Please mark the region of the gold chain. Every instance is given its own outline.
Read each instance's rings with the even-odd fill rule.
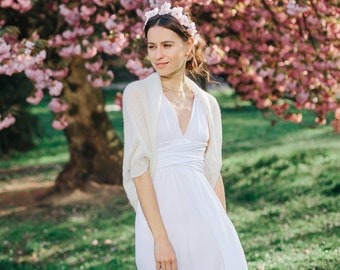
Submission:
[[[187,88],[186,84],[183,91],[177,91],[173,89],[169,88],[165,86],[163,86],[163,91],[165,92],[169,92],[173,94],[171,95],[174,105],[178,108],[182,105],[185,100],[186,96],[185,94],[187,89]]]

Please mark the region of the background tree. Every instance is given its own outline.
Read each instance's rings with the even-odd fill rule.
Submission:
[[[236,90],[236,94],[243,99],[251,101],[268,116],[273,116],[273,124],[279,118],[296,123],[305,124],[309,126],[331,124],[336,132],[340,132],[340,8],[338,0],[304,0],[298,1],[290,0],[274,1],[270,0],[210,1],[193,0],[189,1],[171,1],[190,11],[198,25],[199,32],[203,33],[208,45],[206,55],[211,72],[224,78]],[[138,75],[138,71],[141,63],[138,59],[143,55],[138,55],[134,61],[130,60],[130,70]],[[315,115],[313,123],[303,117],[303,110],[313,111]],[[152,7],[166,1],[150,1]],[[131,32],[136,28],[133,24]]]
[[[3,34],[0,40],[1,62],[0,73],[10,76],[16,73],[24,72],[35,84],[35,89],[32,89],[32,96],[26,99],[29,103],[38,104],[45,93],[50,96],[49,108],[56,114],[52,126],[57,129],[64,130],[69,145],[70,159],[57,179],[56,188],[60,190],[83,186],[88,181],[95,181],[104,183],[121,184],[122,145],[119,140],[104,109],[104,102],[101,87],[108,85],[113,78],[113,73],[108,68],[111,56],[119,54],[127,43],[123,33],[119,31],[120,27],[117,23],[113,31],[111,26],[106,24],[110,17],[117,13],[116,5],[111,1],[1,1],[0,20]],[[5,117],[3,123],[11,114],[10,109]]]
[[[166,1],[128,0],[83,0],[79,1],[5,0],[0,3],[0,24],[1,28],[0,47],[0,73],[9,76],[22,72],[35,83],[35,89],[27,101],[34,104],[39,103],[45,93],[50,96],[50,107],[56,117],[51,126],[57,129],[65,129],[71,158],[56,182],[58,189],[69,188],[82,185],[89,180],[117,184],[121,182],[122,147],[104,109],[104,102],[100,88],[110,83],[114,73],[109,69],[113,56],[118,56],[125,60],[128,69],[141,78],[152,72],[145,54],[143,31],[144,12]],[[340,79],[340,45],[339,6],[337,0],[303,0],[296,2],[292,0],[261,0],[221,1],[181,0],[172,2],[184,7],[192,13],[198,29],[207,41],[206,57],[213,73],[221,76],[235,88],[237,94],[243,99],[250,100],[261,110],[276,117],[303,124],[303,109],[315,112],[315,124],[332,123],[336,132],[340,131],[339,83]],[[8,126],[14,122],[10,110],[1,114],[0,122]]]

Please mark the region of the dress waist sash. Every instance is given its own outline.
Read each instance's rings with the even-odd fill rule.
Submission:
[[[171,142],[166,144],[160,144],[158,147],[158,156],[157,169],[162,168],[174,166],[179,167],[184,167],[202,172],[204,172],[204,154],[206,149],[207,143],[199,142],[195,141],[191,141],[182,141],[175,143]]]

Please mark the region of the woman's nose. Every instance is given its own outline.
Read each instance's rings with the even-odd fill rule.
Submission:
[[[163,50],[161,48],[157,48],[156,53],[156,57],[157,59],[161,59],[163,56]]]

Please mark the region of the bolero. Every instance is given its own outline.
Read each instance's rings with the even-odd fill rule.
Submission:
[[[158,118],[160,110],[162,93],[161,77],[157,73],[153,73],[142,80],[135,81],[127,85],[123,93],[123,104],[124,140],[123,177],[123,186],[130,202],[135,210],[138,202],[138,198],[133,179],[141,175],[148,169],[152,180],[155,172],[157,161],[157,138]],[[210,138],[207,150],[205,154],[205,174],[212,187],[215,187],[217,181],[219,176],[222,164],[222,128],[220,108],[215,98],[211,95],[203,90],[194,82],[185,76],[186,83],[190,89],[194,92],[195,96],[202,104],[207,114],[209,127],[209,134]]]

